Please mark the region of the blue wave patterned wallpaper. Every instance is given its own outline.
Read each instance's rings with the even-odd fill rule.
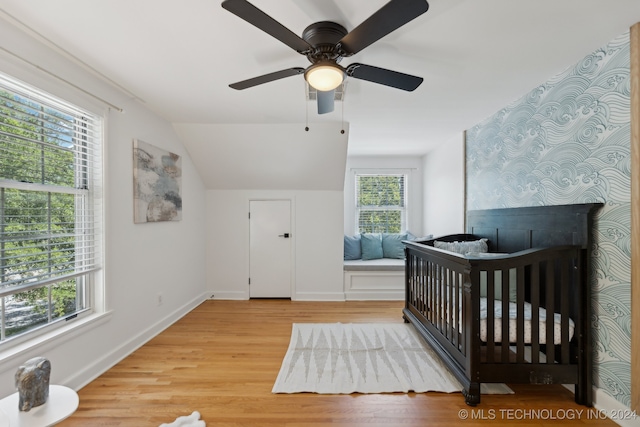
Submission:
[[[631,234],[630,173],[630,78],[629,33],[625,33],[586,57],[576,65],[536,88],[522,98],[501,110],[491,117],[467,131],[467,209],[480,209],[597,202],[606,204],[597,214],[592,263],[593,325],[595,358],[594,375],[595,385],[629,407],[631,374],[630,355],[631,305],[630,298],[630,240]]]

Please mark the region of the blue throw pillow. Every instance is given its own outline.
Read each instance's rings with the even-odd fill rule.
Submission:
[[[379,259],[383,258],[382,237],[381,233],[363,233],[361,236],[362,260],[368,260]]]
[[[344,235],[344,260],[356,260],[361,259],[362,255],[361,248],[361,239],[360,235],[350,236]]]
[[[408,238],[407,234],[389,233],[385,233],[382,236],[382,240],[383,256],[384,258],[405,259],[403,240],[407,240]]]

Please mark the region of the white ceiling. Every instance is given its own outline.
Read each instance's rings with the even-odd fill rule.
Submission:
[[[430,0],[430,11],[345,61],[341,65],[358,62],[425,77],[424,83],[412,93],[349,78],[344,103],[337,103],[335,112],[318,117],[313,103],[306,104],[303,76],[297,76],[241,91],[230,89],[227,84],[286,68],[308,66],[308,59],[220,7],[221,0],[120,0],[98,1],[74,0],[0,0],[1,11],[23,23],[126,89],[155,112],[174,123],[221,124],[305,124],[308,110],[308,122],[349,122],[349,154],[420,154],[460,136],[462,132],[573,64],[640,21],[640,0]],[[252,0],[252,3],[299,35],[312,22],[331,19],[351,30],[385,4],[388,0]]]

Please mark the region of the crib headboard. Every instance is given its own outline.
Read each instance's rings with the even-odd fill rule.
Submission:
[[[467,212],[467,232],[476,236],[489,238],[489,251],[509,253],[532,248],[548,247],[559,245],[579,245],[586,249],[590,238],[593,221],[593,214],[603,205],[599,203],[493,209],[489,210],[476,210]]]

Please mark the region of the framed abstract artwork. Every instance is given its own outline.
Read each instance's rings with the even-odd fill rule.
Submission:
[[[180,156],[154,146],[138,139],[133,139],[133,148],[134,223],[141,223],[167,221],[180,221],[182,216],[181,176],[182,172]]]

